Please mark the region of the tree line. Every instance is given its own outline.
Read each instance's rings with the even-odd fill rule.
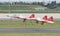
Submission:
[[[21,2],[2,2],[4,3],[0,2],[0,5],[38,5],[43,6],[48,8],[53,9],[59,6],[60,8],[60,3],[56,3],[56,1],[52,1],[51,3],[47,3],[46,6],[44,2],[30,2],[32,3],[25,2],[19,1]]]

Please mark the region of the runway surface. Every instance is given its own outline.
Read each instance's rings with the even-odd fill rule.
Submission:
[[[0,33],[60,33],[60,28],[0,28]]]

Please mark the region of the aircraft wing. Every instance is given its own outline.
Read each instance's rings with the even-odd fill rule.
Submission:
[[[49,21],[46,22],[49,23],[53,24],[55,22]]]
[[[36,18],[37,21],[45,21],[40,18]]]

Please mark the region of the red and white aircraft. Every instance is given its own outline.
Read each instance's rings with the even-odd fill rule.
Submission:
[[[40,18],[36,18],[36,23],[41,22],[42,25],[47,22],[47,18],[48,20],[47,15],[45,15],[42,19]]]
[[[35,14],[30,15],[29,17],[17,16],[18,15],[11,16],[7,16],[13,18],[22,19],[24,23],[26,20],[31,20],[35,19]]]
[[[42,26],[44,23],[49,23],[53,24],[54,23],[54,19],[53,16],[52,16],[48,18],[46,14],[42,19],[38,18],[36,19],[36,23],[41,22]]]
[[[12,18],[22,19],[24,23],[26,20],[33,20],[37,22],[35,23],[41,22],[42,26],[44,23],[52,23],[50,24],[54,23],[54,20],[53,16],[52,16],[48,18],[46,14],[42,19],[37,17],[36,19],[35,14],[32,14],[32,15],[28,17],[18,16],[12,16]]]

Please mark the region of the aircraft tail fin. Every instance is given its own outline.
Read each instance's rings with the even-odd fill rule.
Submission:
[[[34,18],[35,16],[35,14],[33,14],[28,18]]]
[[[52,15],[50,18],[49,16],[48,22],[50,23],[54,23],[54,19]]]
[[[42,21],[47,21],[48,17],[47,19],[47,15],[45,15],[42,19],[44,20]]]

